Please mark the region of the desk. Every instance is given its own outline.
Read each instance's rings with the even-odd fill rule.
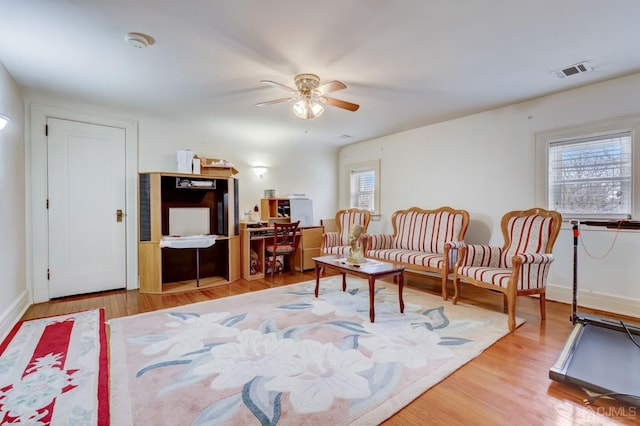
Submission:
[[[160,243],[160,248],[187,249],[196,249],[196,287],[200,287],[200,249],[210,247],[214,245],[216,240],[217,235],[197,235],[193,236],[176,237],[168,236],[163,236]]]
[[[266,244],[265,241],[273,238],[273,227],[263,227],[249,228],[245,224],[241,223],[241,275],[243,279],[248,280],[262,279],[265,275],[265,257],[264,253]],[[251,252],[257,253],[257,267],[255,272],[251,274]]]
[[[404,313],[404,304],[402,295],[404,280],[404,266],[378,261],[373,261],[369,264],[353,265],[341,261],[341,256],[331,255],[313,258],[315,265],[316,276],[315,297],[318,298],[319,289],[320,269],[325,268],[335,270],[342,274],[342,290],[346,291],[346,274],[354,275],[368,280],[369,287],[370,309],[370,320],[373,324],[375,318],[374,301],[375,290],[374,286],[376,278],[382,278],[392,276],[399,276],[399,300],[400,312]]]
[[[322,236],[324,232],[324,226],[306,226],[300,228],[300,241],[294,257],[293,264],[296,271],[302,271],[314,269],[314,265],[313,258],[321,255]]]
[[[265,247],[273,237],[273,227],[248,227],[246,223],[240,223],[241,245],[241,274],[242,278],[249,281],[264,278],[265,274],[265,257],[264,253]],[[314,268],[312,258],[319,255],[323,231],[323,226],[308,226],[306,227],[299,227],[300,231],[299,235],[300,241],[295,255],[294,255],[292,267],[298,271],[302,271]],[[258,265],[255,273],[251,273],[251,256],[252,250],[257,256]]]

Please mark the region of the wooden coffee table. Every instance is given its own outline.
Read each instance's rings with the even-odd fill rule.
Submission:
[[[315,297],[318,297],[319,290],[320,272],[322,268],[332,269],[342,274],[342,290],[346,292],[346,274],[348,274],[367,279],[369,284],[370,310],[370,321],[374,322],[375,317],[374,304],[374,283],[377,278],[383,278],[393,276],[397,276],[399,281],[399,297],[400,313],[404,312],[403,292],[404,274],[405,267],[395,264],[371,260],[364,264],[357,265],[346,263],[344,256],[328,255],[330,256],[314,257],[316,277]]]

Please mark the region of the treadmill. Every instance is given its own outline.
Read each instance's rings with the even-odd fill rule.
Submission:
[[[605,395],[640,407],[640,325],[602,317],[577,313],[577,249],[579,233],[579,221],[572,219],[574,250],[573,281],[573,299],[571,320],[574,326],[557,359],[549,371],[549,378],[555,381],[581,387],[593,395],[583,401],[588,404]],[[640,229],[640,222],[619,221],[621,222],[584,222],[588,225],[615,228]]]

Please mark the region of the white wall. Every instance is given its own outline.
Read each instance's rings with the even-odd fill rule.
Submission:
[[[0,186],[2,193],[0,200],[0,227],[2,234],[0,241],[0,318],[0,341],[27,308],[29,301],[26,278],[25,193],[25,179],[24,114],[22,96],[17,85],[0,62],[0,113],[8,116],[11,120],[7,127],[0,131]]]
[[[208,157],[225,159],[233,163],[239,172],[237,176],[240,182],[240,211],[252,210],[262,196],[264,189],[276,188],[283,197],[290,193],[306,193],[314,202],[314,222],[319,223],[320,219],[335,216],[337,179],[335,148],[322,146],[312,149],[296,146],[272,148],[268,143],[262,148],[249,145],[242,141],[224,141],[210,131],[206,123],[183,122],[136,111],[120,110],[59,97],[40,92],[25,91],[24,102],[31,128],[36,121],[42,121],[41,113],[36,117],[31,117],[32,105],[38,105],[37,109],[55,113],[59,112],[60,116],[82,121],[83,117],[94,118],[94,122],[111,121],[136,123],[138,146],[136,171],[176,171],[176,149],[191,148],[196,154]],[[46,166],[36,166],[27,172],[33,179],[28,184],[26,206],[32,217],[27,227],[27,254],[27,275],[28,287],[33,289],[33,300],[40,302],[48,300],[48,292],[46,280],[46,238],[38,237],[46,231],[46,215],[35,201],[46,197],[31,196],[46,191]],[[35,134],[27,133],[27,164],[42,164],[46,155],[46,144]],[[128,257],[130,264],[137,259],[137,231],[127,233]],[[257,163],[270,166],[269,172],[262,178],[256,177],[251,166]],[[129,279],[128,288],[137,288],[137,280]],[[36,125],[33,132],[38,132],[40,127]],[[133,214],[131,218],[137,223],[137,218]]]
[[[266,143],[262,147],[243,141],[230,141],[222,139],[212,131],[206,123],[180,121],[167,117],[150,115],[144,112],[115,109],[31,91],[25,91],[25,102],[27,109],[34,103],[62,108],[81,113],[112,117],[137,121],[139,130],[138,167],[139,172],[162,171],[170,172],[176,170],[176,149],[192,149],[195,154],[213,158],[229,160],[239,172],[236,176],[240,182],[240,212],[254,208],[263,195],[264,189],[276,189],[280,195],[285,196],[289,193],[305,193],[314,201],[314,220],[318,223],[321,218],[334,217],[337,203],[335,193],[337,188],[336,147],[320,146],[311,149],[301,146],[276,146]],[[261,179],[252,172],[252,166],[258,163],[269,166],[269,171]]]
[[[291,193],[303,193],[313,200],[314,212],[314,223],[319,224],[320,219],[334,217],[337,204],[336,192],[337,184],[336,148],[321,145],[311,148],[302,145],[280,146],[267,140],[262,146],[249,141],[234,141],[222,140],[209,130],[206,123],[186,123],[172,122],[163,117],[137,115],[140,124],[139,171],[173,171],[176,167],[176,150],[182,148],[191,149],[195,154],[211,158],[225,159],[231,162],[239,172],[237,176],[240,189],[240,212],[252,210],[255,205],[259,205],[265,189],[276,189],[279,195],[284,197]],[[261,179],[253,173],[252,166],[259,164],[269,166],[267,173]]]
[[[640,74],[549,96],[345,147],[339,153],[339,208],[349,205],[345,164],[381,158],[381,220],[370,223],[369,232],[392,233],[390,217],[395,210],[411,207],[434,208],[445,205],[470,211],[471,220],[466,240],[471,243],[489,243],[501,245],[500,217],[507,211],[538,206],[536,192],[535,135],[541,132],[640,113]],[[610,252],[604,259],[595,259],[588,256],[583,249],[579,249],[579,304],[640,317],[640,231],[622,231]],[[573,246],[571,230],[568,225],[562,229],[554,250],[556,260],[551,269],[547,297],[552,300],[571,301]],[[581,226],[582,238],[592,256],[603,256],[616,237],[615,231]],[[640,219],[640,212],[636,212],[636,219]]]

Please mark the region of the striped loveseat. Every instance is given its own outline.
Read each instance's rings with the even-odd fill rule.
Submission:
[[[446,285],[448,277],[457,259],[457,249],[464,244],[463,240],[469,223],[469,213],[464,210],[455,210],[449,207],[443,207],[433,210],[427,210],[414,207],[405,210],[401,210],[394,212],[391,218],[394,234],[371,234],[366,236],[366,257],[403,265],[408,269],[430,272],[439,274],[442,279],[442,292],[444,300],[448,299]]]

